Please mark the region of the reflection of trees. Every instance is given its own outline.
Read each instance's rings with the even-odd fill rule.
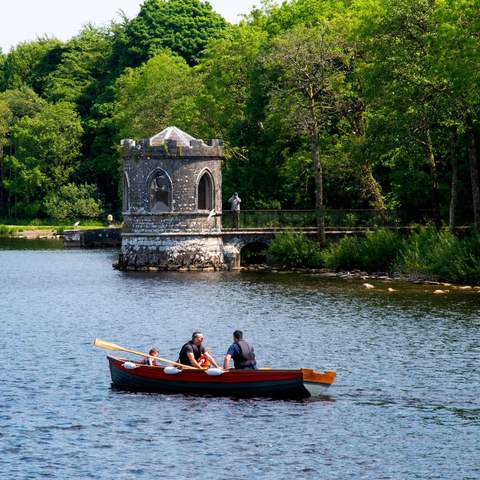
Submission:
[[[151,211],[158,212],[164,212],[170,210],[170,197],[171,187],[170,182],[168,178],[165,173],[158,173],[153,179],[150,185],[150,203]]]

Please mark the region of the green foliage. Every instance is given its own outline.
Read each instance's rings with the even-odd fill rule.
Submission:
[[[5,85],[5,66],[6,56],[2,51],[1,46],[0,49],[0,91],[4,90],[6,88]]]
[[[196,0],[145,0],[137,17],[130,21],[119,40],[116,48],[123,50],[122,58],[125,66],[136,67],[164,49],[169,49],[182,57],[191,65],[197,63],[201,53],[210,37],[219,36],[226,25],[225,20],[213,10],[209,3]]]
[[[318,243],[308,239],[302,232],[295,232],[290,232],[277,234],[272,242],[269,246],[267,253],[274,263],[290,268],[304,267],[311,268],[318,268],[323,265],[323,261],[321,251]]]
[[[347,269],[358,269],[371,272],[386,271],[391,271],[396,260],[403,247],[403,240],[397,233],[383,229],[379,229],[367,233],[365,237],[358,236],[344,237],[339,241],[331,244],[321,253],[326,267],[336,270]]]
[[[0,236],[6,236],[11,234],[13,229],[6,225],[0,224]]]
[[[0,94],[0,102],[4,102],[8,107],[12,114],[12,125],[24,117],[28,116],[30,117],[39,112],[48,103],[38,95],[30,88],[26,86],[21,86],[19,89],[7,90],[1,93]]]
[[[74,171],[80,154],[80,139],[82,132],[80,121],[72,105],[68,103],[59,103],[51,105],[47,105],[39,112],[31,117],[25,117],[18,121],[14,127],[12,133],[15,150],[15,155],[19,161],[26,164],[35,165],[48,177],[48,190],[56,189],[63,185]]]
[[[412,275],[427,276],[438,279],[459,282],[480,282],[480,235],[473,235],[463,239],[459,239],[449,232],[445,230],[438,231],[432,227],[421,229],[410,237],[403,253],[399,256],[396,267],[401,272]]]
[[[252,70],[252,66],[256,61],[266,37],[265,33],[259,29],[241,25],[229,27],[221,37],[211,39],[204,51],[197,69],[202,78],[202,88],[198,101],[199,107],[202,112],[202,117],[208,128],[208,133],[213,137],[219,136],[229,138],[233,136],[235,131],[241,127],[247,119],[246,114],[246,109],[250,94]]]
[[[48,216],[56,220],[70,220],[82,218],[90,218],[94,219],[99,217],[102,212],[102,205],[99,199],[95,186],[86,184],[80,185],[71,183],[62,186],[58,192],[52,192],[44,199],[44,210]]]
[[[12,141],[10,149],[12,154],[5,156],[4,161],[4,168],[8,174],[3,177],[3,185],[14,199],[13,206],[15,213],[28,217],[35,217],[41,210],[42,200],[45,195],[52,191],[56,190],[66,183],[70,176],[74,171],[80,155],[80,139],[82,130],[79,119],[71,104],[62,103],[52,105],[47,104],[39,111],[31,116],[24,116],[15,123],[11,130]]]
[[[81,108],[84,103],[90,104],[92,99],[85,97],[94,87],[98,79],[107,74],[108,61],[112,48],[112,35],[109,29],[87,25],[78,35],[64,45],[57,69],[51,72],[46,81],[45,97],[52,101],[77,102]]]
[[[197,122],[195,104],[195,95],[198,89],[198,83],[187,63],[180,57],[167,52],[163,52],[152,58],[145,64],[135,69],[127,69],[116,83],[116,100],[114,118],[117,124],[120,136],[124,138],[142,138],[152,136],[169,125],[175,125],[180,128],[188,130],[194,127]]]
[[[320,197],[319,179],[323,177],[324,204],[330,208],[402,208],[408,221],[416,222],[433,217],[432,207],[446,222],[452,194],[451,184],[454,163],[458,172],[457,224],[472,222],[472,179],[470,164],[478,163],[480,128],[480,20],[477,0],[296,0],[281,2],[265,1],[238,25],[229,25],[205,2],[197,0],[145,0],[136,18],[125,18],[105,28],[88,25],[66,43],[49,37],[21,43],[5,55],[0,52],[0,211],[6,215],[43,215],[44,196],[69,183],[96,185],[110,211],[120,208],[118,142],[121,137],[148,137],[171,123],[201,138],[218,137],[225,139],[226,155],[223,171],[224,196],[239,190],[245,208],[311,208]],[[354,217],[344,223],[356,224]]]
[[[63,44],[58,40],[45,37],[31,42],[22,42],[12,49],[7,56],[3,66],[3,86],[0,90],[11,89],[17,89],[25,85],[34,89],[37,93],[42,94],[45,86],[45,82],[50,73],[58,66],[59,60],[62,52]]]

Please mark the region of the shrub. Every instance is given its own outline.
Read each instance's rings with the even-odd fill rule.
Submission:
[[[473,235],[464,239],[459,239],[446,230],[437,231],[434,227],[427,227],[419,230],[410,236],[402,253],[398,258],[396,267],[400,272],[430,277],[445,280],[459,282],[480,282],[480,235]]]
[[[98,218],[102,211],[101,201],[98,199],[95,186],[86,184],[78,185],[71,183],[61,187],[58,193],[54,192],[48,195],[44,202],[44,208],[48,216],[58,220],[64,220],[82,218]]]
[[[307,268],[317,268],[322,266],[322,257],[319,245],[315,242],[306,238],[304,234],[300,232],[288,232],[277,234],[268,249],[267,254],[270,259],[276,264],[283,265],[288,268],[306,267]]]
[[[379,270],[391,271],[397,257],[401,251],[404,243],[402,239],[398,233],[383,229],[377,229],[366,234],[365,237],[344,237],[338,242],[330,244],[322,254],[323,259],[325,266],[334,270],[345,269],[359,269],[369,271],[381,271]]]
[[[12,229],[6,225],[0,225],[0,236],[3,236],[8,235],[12,233]]]

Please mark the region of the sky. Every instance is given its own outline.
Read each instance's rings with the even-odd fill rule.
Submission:
[[[32,40],[44,34],[66,40],[77,34],[83,25],[89,22],[97,24],[108,24],[110,20],[118,18],[118,11],[123,10],[130,19],[138,13],[142,0],[0,0],[0,46],[4,52],[8,52],[11,47],[22,41]],[[242,14],[248,13],[254,5],[260,5],[260,0],[210,0],[210,5],[230,22],[237,22]]]

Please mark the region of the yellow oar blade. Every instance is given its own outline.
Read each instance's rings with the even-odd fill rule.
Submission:
[[[164,362],[169,364],[178,366],[184,369],[193,370],[198,370],[203,371],[203,369],[199,369],[195,367],[184,365],[158,356],[156,357],[143,352],[141,352],[131,349],[126,348],[116,344],[99,339],[95,339],[94,345],[99,348],[116,351],[122,351],[136,355],[154,359],[155,360]]]
[[[127,349],[116,344],[99,339],[95,339],[94,345],[99,348],[116,351],[126,351]]]

